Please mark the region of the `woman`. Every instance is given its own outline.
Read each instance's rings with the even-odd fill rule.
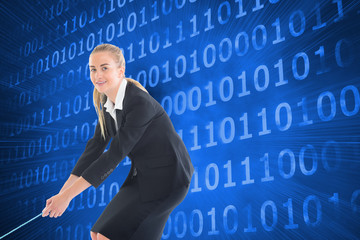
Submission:
[[[58,194],[48,199],[42,216],[58,217],[62,215],[73,198],[92,185],[96,188],[107,178],[125,156],[129,156],[132,164],[129,174],[119,191],[110,202],[93,226],[90,233],[93,240],[112,239],[138,239],[145,240],[160,239],[168,217],[175,207],[182,202],[188,192],[189,186],[194,169],[184,143],[176,132],[169,117],[159,103],[136,81],[125,77],[125,61],[121,50],[116,46],[109,44],[103,44],[96,47],[90,55],[89,62],[91,80],[94,85],[93,99],[98,118],[98,123],[93,137],[88,141],[84,151],[78,160],[68,179]],[[108,151],[104,151],[112,137],[112,140]]]

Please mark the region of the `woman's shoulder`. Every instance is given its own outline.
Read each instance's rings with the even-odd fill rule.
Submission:
[[[131,81],[128,81],[126,89],[124,101],[124,105],[125,105],[129,106],[134,104],[138,104],[142,102],[151,102],[151,97],[149,93],[145,90],[145,91],[138,86],[138,84],[134,83],[135,80]]]
[[[125,78],[127,82],[128,87],[134,90],[141,90],[143,92],[148,94],[148,91],[137,81],[133,79],[129,78]]]

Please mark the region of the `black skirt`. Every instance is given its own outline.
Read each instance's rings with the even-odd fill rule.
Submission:
[[[165,198],[147,202],[141,202],[137,178],[135,175],[131,181],[132,182],[119,190],[119,191],[109,203],[104,210],[93,226],[91,230],[93,232],[99,233],[112,240],[123,240],[127,239],[132,240],[160,240],[167,220],[170,214],[184,199],[189,189],[189,185],[175,189]]]

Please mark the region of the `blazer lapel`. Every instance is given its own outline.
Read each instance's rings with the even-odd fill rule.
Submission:
[[[116,116],[118,128],[120,128],[121,124],[122,126],[122,121],[123,117],[122,110],[116,109]],[[116,133],[116,129],[115,127],[115,131]]]
[[[116,133],[116,131],[115,122],[113,118],[111,116],[107,111],[104,111],[104,115],[106,126],[109,132],[109,134],[112,138]]]

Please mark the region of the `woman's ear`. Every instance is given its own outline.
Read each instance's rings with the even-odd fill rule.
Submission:
[[[119,68],[119,73],[118,77],[121,78],[123,77],[121,76],[126,77],[124,76],[125,68],[121,66],[120,68],[119,66],[120,70]]]

